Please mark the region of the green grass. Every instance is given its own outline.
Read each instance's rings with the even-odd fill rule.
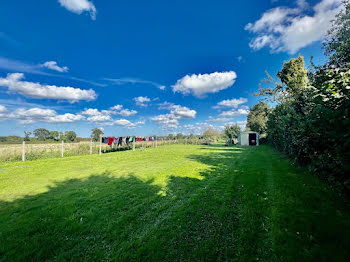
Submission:
[[[182,145],[171,145],[143,150],[118,152],[108,154],[81,156],[14,163],[0,164],[0,181],[0,261],[164,261],[326,261],[350,261],[350,214],[348,206],[322,182],[315,176],[292,166],[289,161],[268,146],[241,148],[237,147]]]

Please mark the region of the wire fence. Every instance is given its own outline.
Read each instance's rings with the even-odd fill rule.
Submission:
[[[67,143],[61,142],[37,144],[32,144],[23,142],[23,144],[0,144],[0,162],[28,161],[32,160],[49,158],[53,158],[73,156],[93,154],[99,154],[101,149],[101,154],[112,152],[130,150],[142,150],[148,148],[174,144],[204,144],[206,142],[197,138],[191,139],[168,140],[160,139],[153,141],[139,141],[128,144],[130,145],[117,146],[113,144],[110,146],[104,143],[89,141],[85,141],[73,143]]]

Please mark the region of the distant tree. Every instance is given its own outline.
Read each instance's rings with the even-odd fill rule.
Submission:
[[[235,138],[238,138],[238,135],[241,131],[240,127],[236,124],[234,125],[229,125],[225,126],[224,130],[224,134],[229,141],[233,144]]]
[[[7,142],[10,143],[21,143],[23,140],[23,138],[19,136],[8,136],[7,138]]]
[[[174,140],[174,135],[172,134],[168,134],[168,136],[167,136],[169,140]]]
[[[214,128],[210,127],[203,132],[203,137],[207,138],[211,138],[216,139],[216,138],[219,134],[219,132]]]
[[[267,103],[263,102],[259,102],[258,104],[254,105],[252,109],[250,111],[247,117],[247,129],[249,129],[253,131],[258,132],[261,134],[266,132],[267,127],[266,126],[268,120],[268,116],[270,109],[269,105]]]
[[[38,128],[33,131],[34,136],[39,140],[45,140],[50,138],[50,132],[46,129],[42,128]]]
[[[75,140],[77,136],[75,132],[73,131],[66,131],[64,135],[65,139],[66,140],[71,142],[75,141]]]
[[[30,135],[33,133],[29,132],[24,131],[24,141],[30,141]]]
[[[50,131],[50,138],[56,140],[56,141],[59,140],[59,132],[57,131]]]
[[[181,133],[178,133],[176,136],[177,139],[180,140],[178,139],[183,139],[184,137],[185,136]]]
[[[98,128],[94,128],[93,130],[92,128],[91,135],[91,139],[96,142],[99,141],[100,138],[101,137],[99,136],[104,134],[102,130]]]
[[[329,58],[329,65],[342,68],[346,66],[350,61],[350,2],[347,0],[342,2],[344,7],[343,11],[338,14],[333,22],[331,27],[328,32],[326,40],[324,42],[325,53]]]

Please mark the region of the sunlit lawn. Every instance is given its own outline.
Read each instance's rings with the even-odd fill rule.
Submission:
[[[315,176],[294,167],[282,156],[268,146],[238,148],[220,146],[172,145],[142,150],[95,155],[39,160],[33,162],[0,164],[0,261],[41,261],[45,260],[68,261],[205,261],[211,260],[228,261],[350,261],[350,215],[348,207]]]

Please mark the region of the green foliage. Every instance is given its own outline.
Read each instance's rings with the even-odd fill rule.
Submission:
[[[99,141],[100,137],[100,135],[103,135],[103,131],[102,130],[98,128],[93,128],[91,132],[92,132],[91,135],[91,139],[96,142]]]
[[[15,135],[11,136],[7,136],[6,142],[11,144],[14,143],[22,143],[23,139],[23,138],[19,136],[14,136]]]
[[[329,67],[319,67],[313,72],[309,72],[309,81],[308,85],[298,84],[294,81],[283,81],[291,86],[288,99],[283,99],[271,112],[268,119],[267,126],[269,141],[279,149],[287,154],[303,165],[307,165],[315,171],[325,177],[334,184],[338,184],[347,187],[349,183],[350,165],[349,167],[350,151],[350,117],[349,113],[350,107],[350,68],[336,69]],[[298,65],[294,64],[295,69],[289,67],[289,71],[302,71]],[[278,76],[282,79],[289,79],[281,72]],[[289,74],[287,71],[282,70],[282,72]],[[300,83],[306,83],[303,81],[296,81]]]
[[[339,68],[347,67],[345,66],[350,63],[350,1],[343,0],[344,11],[337,15],[336,19],[334,20],[331,28],[328,33],[328,36],[325,42],[324,41],[325,52],[329,57],[329,64]]]
[[[176,139],[179,140],[184,138],[184,135],[181,133],[177,133],[176,135]]]
[[[268,116],[270,109],[269,105],[267,103],[263,102],[259,102],[258,104],[254,105],[252,109],[250,109],[250,111],[247,117],[247,129],[257,132],[261,134],[265,133],[267,128],[266,125],[268,120]]]
[[[169,139],[167,140],[174,140],[174,137],[176,137],[172,134],[168,134],[167,138]]]
[[[219,137],[219,132],[214,128],[210,127],[203,132],[203,137],[208,138],[216,139],[217,137],[218,135]]]
[[[46,129],[42,128],[38,128],[33,131],[33,135],[39,140],[43,140],[50,139],[50,131],[49,131]]]
[[[77,136],[75,132],[73,131],[67,131],[64,133],[64,137],[66,141],[70,141],[71,142],[75,141],[75,140]]]
[[[24,131],[24,141],[30,141],[30,135],[33,133],[29,132]]]
[[[236,124],[234,125],[226,125],[223,132],[225,137],[233,144],[234,143],[234,139],[237,139],[238,137],[238,135],[241,131],[240,127]]]
[[[347,205],[317,177],[292,166],[288,160],[269,146],[238,148],[228,148],[218,144],[213,146],[177,145],[165,146],[143,150],[119,152],[106,155],[79,156],[14,163],[1,164],[0,197],[0,261],[224,261],[349,261],[350,227],[350,213]]]
[[[50,139],[53,139],[57,141],[59,140],[59,132],[57,131],[49,131],[50,133]]]

